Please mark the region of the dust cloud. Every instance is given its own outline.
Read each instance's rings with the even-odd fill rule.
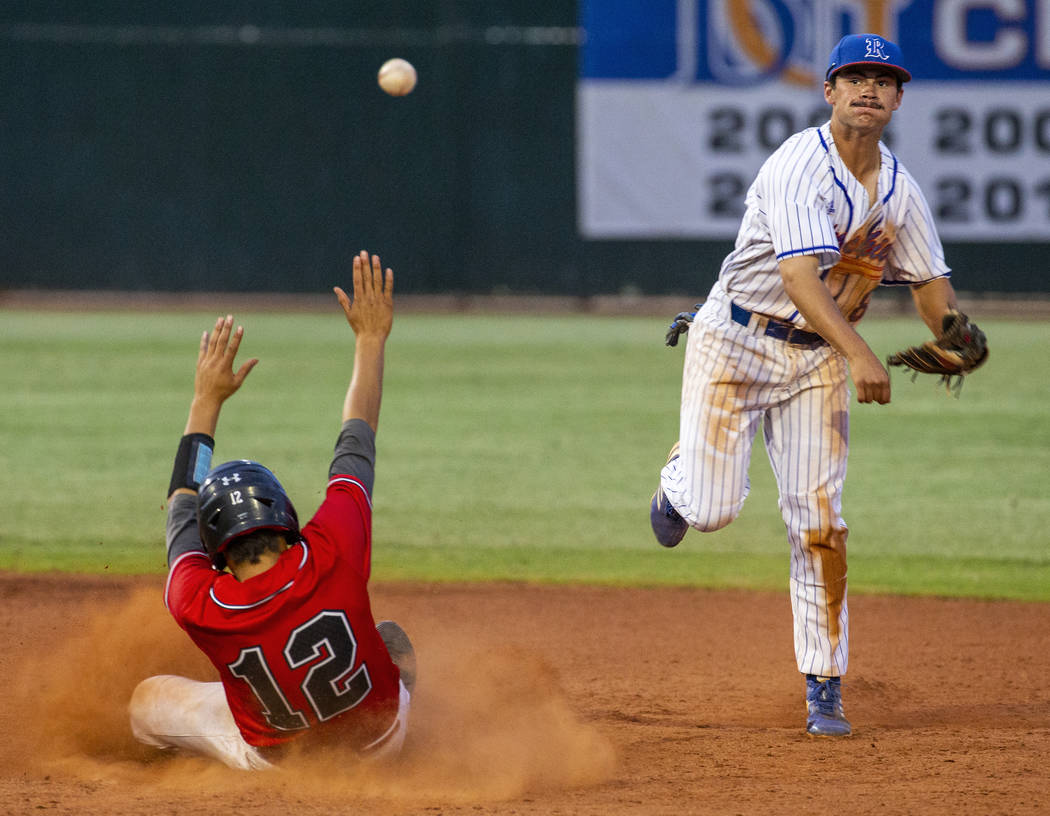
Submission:
[[[420,670],[404,750],[400,758],[382,765],[334,752],[291,753],[278,771],[258,773],[235,772],[209,760],[152,749],[133,740],[128,723],[126,705],[137,682],[153,674],[178,674],[200,680],[217,680],[214,670],[167,614],[157,588],[138,587],[121,600],[95,603],[77,622],[73,633],[49,650],[24,660],[11,689],[38,728],[17,738],[22,746],[10,760],[28,772],[60,774],[94,783],[207,794],[246,792],[254,796],[307,796],[315,801],[377,798],[404,804],[438,799],[456,802],[510,799],[527,793],[596,785],[610,778],[617,764],[610,741],[576,714],[560,683],[557,670],[538,654],[515,648],[483,648],[444,630],[438,642],[416,642]]]

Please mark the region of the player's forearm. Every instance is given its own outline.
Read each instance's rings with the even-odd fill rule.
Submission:
[[[222,404],[221,400],[195,395],[192,401],[186,425],[183,434],[202,433],[214,437]]]
[[[210,468],[214,446],[213,435],[202,432],[187,432],[180,440],[176,454],[168,494],[169,500],[176,495],[187,494],[196,495],[199,485]]]
[[[957,303],[954,290],[948,278],[937,278],[927,283],[912,287],[911,293],[919,316],[932,332],[935,337],[940,336],[942,329],[942,318],[947,311],[957,309]]]
[[[212,452],[214,448],[214,437],[222,401],[195,394],[192,401],[187,421],[177,454],[171,482],[169,486],[169,499],[178,494],[196,494],[198,485],[210,466]]]
[[[780,269],[786,292],[810,327],[817,332],[834,348],[848,358],[872,353],[866,343],[842,315],[830,292],[819,276],[816,259],[808,256],[783,260]]]
[[[377,428],[381,404],[385,346],[385,337],[367,336],[358,336],[355,345],[354,369],[344,402],[342,418],[343,423],[350,419],[363,419],[375,432]]]

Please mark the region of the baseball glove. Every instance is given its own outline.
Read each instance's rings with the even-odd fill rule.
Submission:
[[[691,323],[695,317],[696,311],[691,312],[680,312],[673,320],[665,336],[665,344],[671,348],[677,345],[681,334],[688,332]],[[702,304],[696,304],[694,308],[698,311]]]
[[[887,365],[909,368],[914,371],[913,380],[921,373],[938,375],[949,390],[953,390],[958,394],[964,376],[984,363],[988,356],[987,337],[964,313],[952,310],[946,313],[942,319],[942,332],[935,340],[901,350],[887,358]]]

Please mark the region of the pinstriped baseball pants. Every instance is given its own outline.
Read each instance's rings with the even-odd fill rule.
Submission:
[[[846,576],[847,527],[841,516],[841,499],[847,464],[849,392],[845,360],[828,346],[803,350],[731,321],[728,298],[717,283],[689,329],[684,365],[680,423],[680,455],[663,469],[660,482],[669,501],[689,524],[700,531],[720,530],[738,516],[749,491],[748,471],[754,438],[761,423],[767,452],[777,482],[780,508],[791,550],[790,581],[796,659],[800,672],[831,676],[845,675],[848,659],[848,620]]]

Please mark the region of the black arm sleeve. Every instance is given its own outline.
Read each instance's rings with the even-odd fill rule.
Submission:
[[[197,494],[180,493],[173,496],[169,502],[166,530],[167,558],[169,568],[176,559],[185,553],[194,551],[207,552],[200,538],[197,521]]]
[[[372,496],[375,474],[375,433],[366,421],[359,419],[351,419],[344,423],[337,441],[332,462],[329,471],[329,478],[337,474],[354,476],[363,483],[369,495]]]

